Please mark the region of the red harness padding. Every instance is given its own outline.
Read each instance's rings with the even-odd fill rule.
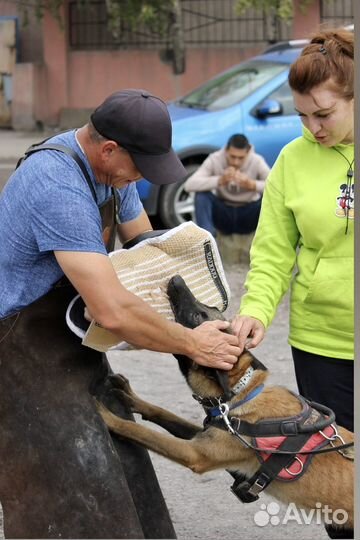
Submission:
[[[277,480],[288,481],[292,481],[296,480],[305,472],[313,457],[313,454],[296,454],[292,463],[289,467],[282,469],[276,478]],[[307,441],[298,451],[305,452],[316,450],[324,446],[329,443],[328,439],[333,437],[337,433],[332,423],[323,430],[312,435]],[[273,437],[259,437],[253,438],[253,445],[260,449],[273,450],[277,450],[287,437],[283,436],[275,436]],[[261,452],[256,452],[258,458],[261,463],[265,462],[273,454],[259,451]]]

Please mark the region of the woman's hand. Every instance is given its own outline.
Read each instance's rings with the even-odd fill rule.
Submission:
[[[234,334],[238,337],[239,341],[239,346],[242,352],[245,347],[248,349],[256,347],[260,343],[264,337],[265,333],[265,328],[262,322],[255,318],[248,316],[236,315],[234,319],[232,320],[231,325]]]

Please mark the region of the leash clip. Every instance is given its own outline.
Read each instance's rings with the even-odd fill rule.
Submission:
[[[235,433],[235,431],[232,426],[228,417],[229,409],[229,407],[227,403],[222,403],[220,404],[219,405],[219,411],[222,418],[229,432],[234,435]]]

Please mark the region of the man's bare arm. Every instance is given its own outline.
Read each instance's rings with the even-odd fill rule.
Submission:
[[[177,323],[166,320],[147,304],[122,286],[117,277],[109,258],[105,255],[86,252],[58,251],[54,253],[60,266],[81,296],[93,318],[102,326],[117,335],[120,341],[124,340],[138,347],[161,352],[167,352],[186,355],[190,357],[199,364],[222,369],[230,369],[240,353],[237,337],[220,331],[230,324],[223,321],[215,321],[211,323],[205,323],[194,330],[190,330]]]
[[[135,219],[128,222],[122,223],[117,226],[117,231],[120,239],[123,243],[134,238],[140,234],[144,233],[144,232],[153,230],[151,223],[145,211],[141,211],[143,212]]]

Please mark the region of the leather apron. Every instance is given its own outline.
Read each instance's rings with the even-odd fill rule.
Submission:
[[[80,340],[67,328],[65,314],[68,304],[77,293],[67,279],[63,279],[44,296],[14,315],[0,321],[0,498],[3,508],[5,538],[54,538],[101,539],[138,538],[177,538],[147,450],[110,434],[96,410],[94,396],[101,400],[112,410],[123,417],[133,419],[110,393],[107,377],[111,370],[105,355],[82,345]],[[107,236],[107,249],[113,249],[116,207],[114,195],[100,209],[104,232]]]

